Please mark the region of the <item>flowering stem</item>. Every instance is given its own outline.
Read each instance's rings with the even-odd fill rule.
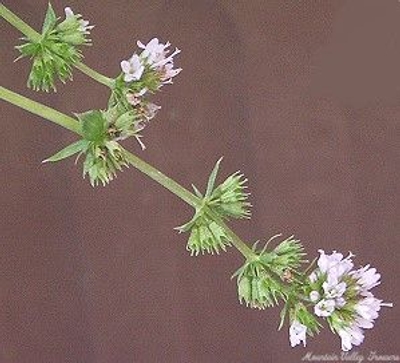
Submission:
[[[0,86],[0,99],[8,102],[51,121],[63,127],[80,135],[81,129],[79,122],[73,118],[66,115],[49,107],[27,98]],[[125,150],[127,158],[131,165],[154,180],[174,194],[190,205],[195,208],[201,206],[201,200],[189,191],[175,181],[158,170],[135,155]],[[254,255],[253,251],[232,231],[218,215],[210,210],[206,212],[212,217],[214,221],[222,227],[230,238],[233,244],[242,254],[245,258],[249,258]]]
[[[79,63],[74,64],[75,68],[79,69],[81,72],[100,83],[110,88],[114,88],[114,80],[101,74],[88,66],[81,62],[77,62]]]
[[[79,122],[73,118],[53,109],[49,107],[27,98],[19,94],[0,86],[0,99],[1,99],[15,105],[32,113],[42,117],[78,134],[81,134],[81,128]]]
[[[128,161],[136,168],[163,186],[177,196],[190,205],[195,208],[201,206],[201,200],[193,194],[172,179],[167,176],[135,155],[125,150],[127,154]],[[239,250],[245,258],[249,258],[254,255],[253,251],[234,233],[218,215],[210,210],[206,211],[214,221],[223,228],[231,240],[233,245]]]
[[[15,14],[7,8],[2,4],[0,4],[0,16],[2,17],[27,37],[30,41],[36,42],[40,40],[41,34],[36,31]],[[79,62],[73,65],[83,73],[98,82],[110,88],[114,87],[114,80],[99,73],[81,62]]]

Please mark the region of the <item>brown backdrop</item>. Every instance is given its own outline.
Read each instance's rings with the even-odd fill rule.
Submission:
[[[142,157],[188,187],[192,182],[202,188],[215,161],[224,154],[222,177],[240,168],[248,178],[254,206],[252,221],[233,224],[239,235],[251,242],[280,232],[298,236],[312,256],[320,248],[355,252],[358,264],[373,263],[383,274],[383,284],[375,291],[388,301],[399,301],[399,216],[400,54],[400,3],[394,0],[356,1],[204,0],[90,1],[52,1],[59,15],[67,4],[97,25],[92,33],[94,46],[85,50],[86,62],[111,77],[119,72],[119,61],[132,55],[137,38],[146,41],[155,35],[183,49],[176,63],[185,69],[172,86],[165,87],[155,100],[163,107],[156,120],[145,131],[146,152],[133,142],[128,145]],[[290,349],[286,330],[277,333],[278,308],[262,312],[248,310],[237,303],[235,282],[229,278],[243,261],[234,249],[219,257],[190,258],[185,250],[186,236],[177,234],[172,228],[190,219],[192,211],[177,198],[133,169],[123,172],[109,187],[93,189],[81,176],[81,169],[70,160],[53,165],[41,165],[40,161],[75,139],[69,132],[3,102],[1,106],[1,140],[0,362],[36,363],[223,362],[299,362],[307,351],[322,354],[340,352],[340,340],[325,329],[317,339],[309,339],[307,348]],[[17,54],[13,48],[21,34],[1,20],[1,84],[70,114],[106,106],[107,91],[76,71],[74,82],[60,87],[57,94],[43,95],[25,89],[29,67],[27,59],[12,64]],[[384,311],[373,330],[367,332],[364,346],[355,350],[366,357],[370,351],[399,355],[399,314],[396,308]],[[5,0],[5,4],[38,29],[48,0]]]

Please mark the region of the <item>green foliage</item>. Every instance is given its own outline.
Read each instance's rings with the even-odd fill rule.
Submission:
[[[48,162],[55,162],[60,161],[71,156],[75,155],[75,154],[84,152],[88,148],[89,144],[90,143],[86,140],[82,139],[75,142],[71,144],[64,148],[63,149],[47,159],[43,161],[43,163]]]

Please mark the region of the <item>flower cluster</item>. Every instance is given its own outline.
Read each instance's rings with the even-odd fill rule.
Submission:
[[[116,80],[109,103],[111,106],[118,105],[123,106],[126,111],[133,110],[140,121],[140,126],[142,130],[156,114],[161,107],[149,101],[148,96],[156,92],[165,84],[172,84],[172,78],[181,72],[181,68],[174,68],[174,56],[180,53],[179,48],[169,54],[170,43],[163,44],[156,38],[154,38],[146,45],[139,41],[137,43],[138,47],[142,50],[140,54],[134,53],[128,60],[124,60],[120,63],[122,72]],[[143,149],[144,143],[140,142]]]
[[[236,173],[230,176],[220,185],[214,188],[218,171],[222,158],[217,161],[217,162],[209,178],[206,191],[204,195],[194,186],[193,187],[197,197],[201,200],[192,219],[184,225],[176,228],[179,232],[190,232],[190,236],[188,240],[187,248],[191,255],[195,255],[207,253],[217,253],[221,250],[225,251],[227,246],[230,246],[231,239],[224,230],[216,222],[216,218],[220,219],[239,218],[249,218],[250,215],[249,208],[251,204],[247,202],[248,194],[244,191],[246,188],[245,184],[247,180],[242,174]]]
[[[69,7],[65,8],[65,19],[61,22],[59,22],[51,5],[49,4],[43,25],[41,35],[36,39],[25,39],[26,43],[17,47],[23,57],[27,56],[33,59],[32,68],[28,80],[28,86],[35,90],[40,90],[48,92],[51,90],[56,90],[55,83],[55,79],[59,78],[64,84],[67,79],[72,79],[72,67],[84,57],[78,47],[82,45],[87,45],[91,43],[88,37],[93,26],[90,26],[88,21],[83,20],[80,14],[74,14]]]
[[[319,250],[320,256],[317,262],[318,266],[308,277],[306,292],[315,316],[325,319],[332,330],[340,336],[342,350],[347,351],[363,342],[364,338],[364,329],[372,328],[382,306],[392,306],[375,297],[370,290],[380,284],[380,274],[369,265],[355,270],[351,252],[347,257],[335,251],[331,254],[326,254],[323,250]],[[292,346],[301,341],[305,344],[305,336],[308,326],[295,317],[289,331]]]
[[[77,115],[82,127],[82,133],[83,139],[68,146],[45,161],[55,162],[78,153],[86,155],[83,167],[83,175],[89,175],[90,181],[93,186],[100,184],[106,185],[116,176],[116,172],[129,165],[126,152],[118,142],[131,137],[135,137],[143,150],[145,146],[141,140],[141,132],[149,122],[157,113],[160,107],[149,101],[147,95],[154,92],[164,84],[172,83],[171,79],[179,73],[181,69],[173,69],[173,57],[181,51],[177,50],[169,55],[167,49],[171,44],[162,44],[155,38],[145,45],[138,41],[139,47],[143,49],[140,57],[135,54],[130,60],[121,62],[121,66],[124,72],[113,81],[112,88],[107,110],[103,111],[93,110]],[[87,35],[91,27],[88,23],[72,13],[71,9],[66,7],[66,20],[56,27],[63,30],[64,41],[72,41],[68,35],[76,34]],[[208,233],[213,236],[219,235],[219,241],[220,249],[224,249],[228,242],[222,228],[203,216],[202,223],[197,222],[192,225],[194,230],[199,229],[197,235],[204,236]],[[235,179],[236,188],[243,189],[243,184],[238,175]],[[190,240],[189,246],[199,245],[194,234]],[[200,250],[210,250],[207,241]],[[235,204],[233,200],[229,199],[231,205]],[[190,251],[195,251],[197,247],[192,247]],[[78,37],[74,40],[78,44]]]
[[[237,280],[239,301],[252,308],[264,309],[278,304],[278,298],[282,299],[286,301],[289,295],[289,290],[286,289],[282,281],[290,283],[295,279],[295,271],[303,261],[304,252],[300,241],[295,239],[291,236],[280,243],[272,250],[267,249],[270,241],[281,235],[278,235],[271,238],[259,252],[257,249],[258,242],[253,245],[254,256],[246,261],[245,263],[233,276],[237,276]]]
[[[181,72],[181,68],[174,69],[174,56],[180,53],[180,50],[176,48],[175,51],[170,54],[168,49],[171,44],[168,41],[166,44],[160,43],[157,38],[154,38],[145,45],[140,41],[137,42],[138,47],[142,50],[141,54],[133,54],[129,60],[123,60],[121,63],[121,68],[124,75],[123,77],[125,82],[129,83],[134,81],[136,82],[141,81],[144,83],[148,81],[149,73],[153,73],[151,79],[159,81],[149,85],[150,87],[147,91],[155,91],[165,84],[172,84],[172,78]]]
[[[53,162],[61,160],[78,153],[80,155],[85,154],[86,156],[83,166],[83,175],[89,175],[90,182],[94,187],[100,183],[104,185],[110,182],[116,175],[117,171],[122,170],[123,167],[128,167],[129,163],[126,152],[118,142],[130,137],[135,136],[140,128],[140,122],[132,111],[122,113],[117,106],[106,111],[101,111],[95,110],[76,115],[81,124],[83,139],[76,142],[68,146],[51,157],[45,160],[45,162]]]

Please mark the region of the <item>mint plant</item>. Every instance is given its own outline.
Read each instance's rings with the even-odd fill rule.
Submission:
[[[143,132],[161,108],[151,101],[151,96],[165,86],[170,85],[182,69],[175,67],[175,57],[180,53],[180,49],[170,50],[171,45],[153,37],[148,43],[137,42],[137,48],[129,58],[120,62],[121,72],[112,78],[103,75],[83,63],[83,48],[91,44],[90,35],[93,26],[79,14],[75,14],[69,7],[65,8],[64,18],[58,17],[49,3],[40,34],[2,4],[0,4],[0,16],[24,34],[23,43],[16,46],[21,58],[28,58],[33,64],[26,84],[35,91],[56,92],[58,80],[62,83],[72,79],[74,70],[78,69],[89,77],[107,87],[110,93],[108,102],[101,110],[86,110],[71,117],[0,86],[0,98],[57,124],[75,133],[79,139],[44,160],[51,164],[72,157],[78,162],[82,160],[82,173],[94,187],[105,186],[113,180],[122,169],[132,166],[157,182],[194,208],[194,214],[190,220],[176,228],[179,232],[188,234],[187,251],[193,256],[208,254],[219,254],[231,247],[235,247],[244,258],[243,264],[231,277],[236,279],[239,302],[246,307],[261,310],[275,306],[282,306],[279,329],[287,323],[289,327],[289,340],[292,347],[301,344],[306,345],[307,336],[317,335],[324,324],[340,337],[342,350],[347,351],[363,342],[365,329],[372,328],[381,308],[393,306],[375,297],[371,290],[380,283],[380,274],[369,265],[355,268],[351,252],[347,257],[335,251],[329,254],[319,249],[320,256],[310,263],[300,241],[291,236],[285,238],[280,235],[274,236],[266,242],[256,241],[250,248],[226,223],[233,219],[251,219],[251,204],[248,199],[247,178],[239,172],[235,172],[221,182],[218,174],[223,158],[216,162],[204,189],[192,185],[193,193],[126,149],[121,143],[128,139],[135,139],[144,151]]]

